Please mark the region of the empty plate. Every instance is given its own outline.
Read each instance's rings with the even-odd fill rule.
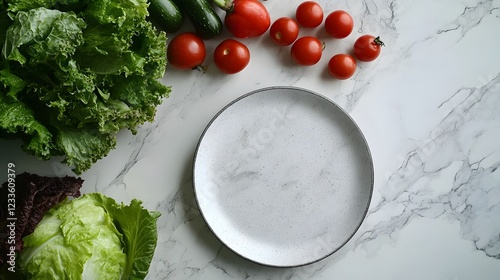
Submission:
[[[373,190],[373,165],[371,155],[363,134],[348,114],[329,99],[310,91],[293,87],[271,87],[251,92],[231,102],[214,117],[201,136],[194,158],[194,187],[196,199],[201,213],[209,227],[222,243],[242,257],[261,264],[280,267],[290,267],[308,264],[327,257],[343,246],[355,233],[364,219],[369,206]]]

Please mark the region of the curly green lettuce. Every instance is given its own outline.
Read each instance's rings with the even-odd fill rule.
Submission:
[[[166,40],[165,33],[157,31],[147,19],[147,0],[9,0],[0,2],[0,6],[7,11],[0,10],[0,138],[20,137],[25,142],[23,149],[41,159],[48,159],[54,156],[63,156],[65,161],[78,174],[90,168],[93,163],[107,155],[116,145],[116,133],[122,129],[128,129],[135,133],[138,126],[154,120],[157,106],[169,95],[170,89],[158,80],[163,77],[166,65]]]

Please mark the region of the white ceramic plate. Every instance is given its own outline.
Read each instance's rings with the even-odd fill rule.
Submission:
[[[215,116],[205,130],[198,144],[194,162],[194,189],[200,212],[213,233],[228,247],[241,256],[255,262],[269,266],[288,267],[305,265],[327,257],[343,246],[354,234],[361,224],[368,210],[373,190],[373,167],[371,155],[364,137],[358,127],[345,111],[321,95],[302,89],[291,87],[271,87],[251,92],[232,102]]]

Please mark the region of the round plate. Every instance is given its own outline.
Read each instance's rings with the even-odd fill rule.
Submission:
[[[202,135],[196,151],[194,163],[194,191],[201,214],[212,231],[226,246],[246,259],[269,266],[290,267],[308,264],[327,257],[343,246],[354,234],[361,224],[368,210],[373,190],[373,165],[370,152],[362,132],[346,112],[333,102],[311,91],[293,87],[271,87],[249,93],[230,103],[213,118]]]

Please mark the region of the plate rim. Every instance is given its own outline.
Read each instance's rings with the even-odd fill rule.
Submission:
[[[357,123],[347,111],[331,99],[315,91],[301,87],[293,86],[269,86],[250,91],[234,99],[221,108],[209,121],[203,130],[196,145],[192,165],[192,183],[193,193],[198,210],[205,224],[220,243],[232,252],[246,260],[263,266],[279,268],[289,268],[300,267],[316,263],[333,255],[346,245],[358,232],[365,220],[372,202],[374,190],[374,162],[370,147],[365,135]],[[346,116],[351,123],[355,127],[365,146],[369,162],[369,186],[368,202],[363,212],[362,218],[348,238],[336,248],[323,256],[307,262],[290,265],[285,265],[271,264],[250,258],[240,253],[235,249],[228,245],[215,231],[212,226],[208,221],[200,205],[197,193],[196,182],[196,170],[198,154],[206,133],[221,114],[234,104],[250,96],[263,92],[272,90],[292,90],[313,95],[322,99],[328,102]]]

